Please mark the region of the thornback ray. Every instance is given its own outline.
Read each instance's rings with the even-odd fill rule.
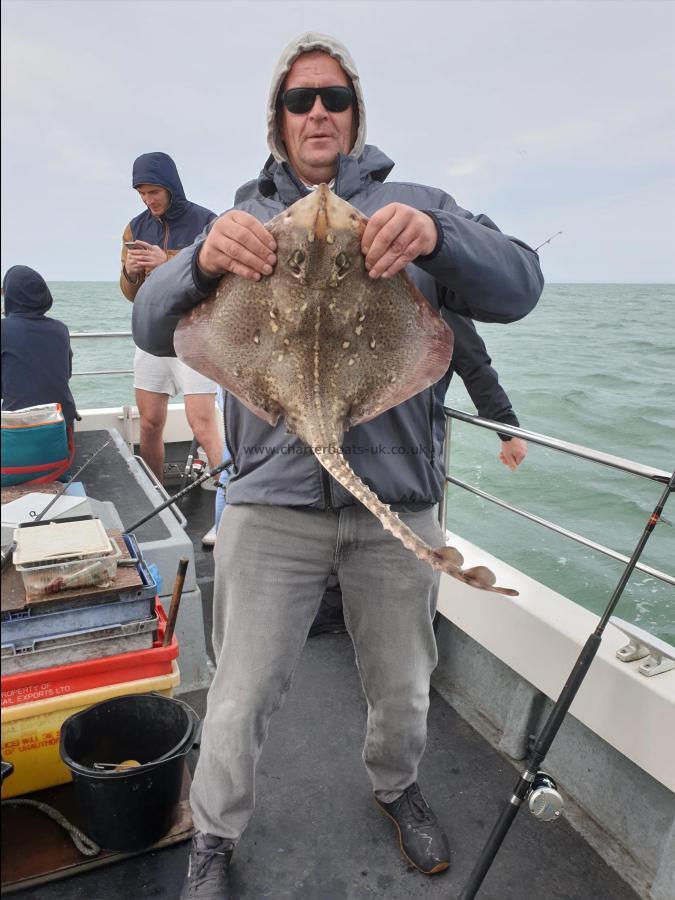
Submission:
[[[173,342],[179,358],[235,395],[249,410],[273,426],[284,416],[287,430],[308,444],[323,468],[378,518],[383,526],[419,558],[439,570],[480,589],[516,596],[516,591],[495,586],[494,574],[481,565],[464,574],[461,554],[452,547],[430,548],[354,472],[342,454],[343,435],[350,427],[368,421],[436,383],[451,365],[453,333],[403,271],[391,278],[370,279],[361,250],[361,239],[368,220],[355,208],[322,185],[265,224],[277,243],[277,264],[272,275],[253,282],[230,273],[224,275],[214,293],[179,321]]]

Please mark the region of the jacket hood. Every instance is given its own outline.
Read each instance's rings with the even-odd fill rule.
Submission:
[[[158,185],[168,190],[171,195],[171,203],[163,218],[169,219],[181,213],[188,202],[175,164],[172,158],[163,152],[150,152],[140,156],[134,161],[132,176],[132,186],[135,190],[141,184]]]
[[[274,157],[270,155],[257,179],[251,180],[240,186],[235,195],[235,205],[261,197],[270,198],[277,194],[286,203],[290,204],[309,191],[293,174],[288,163],[275,161]],[[358,191],[367,179],[384,183],[395,163],[375,145],[365,145],[360,158],[356,159],[351,156],[339,156],[337,180],[341,198],[348,199]]]
[[[357,101],[358,127],[356,139],[349,156],[358,158],[363,151],[366,135],[366,120],[364,99],[359,76],[354,61],[344,45],[333,37],[315,32],[305,32],[290,42],[282,53],[273,74],[267,103],[267,141],[271,154],[277,162],[288,162],[286,149],[277,131],[276,114],[278,94],[292,64],[301,54],[313,51],[324,51],[337,60],[352,82]]]
[[[5,315],[17,315],[36,318],[45,314],[51,307],[53,303],[53,298],[45,281],[41,275],[30,267],[20,265],[16,265],[7,270],[3,282]]]

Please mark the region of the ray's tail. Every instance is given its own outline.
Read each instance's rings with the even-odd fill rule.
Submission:
[[[333,478],[344,487],[372,513],[376,516],[384,528],[388,531],[421,560],[427,562],[435,569],[458,579],[476,588],[513,596],[519,595],[516,590],[495,586],[495,575],[483,565],[462,571],[463,556],[455,548],[446,546],[435,549],[431,547],[412,531],[389,506],[382,502],[373,491],[369,489],[353,471],[341,452],[336,452],[335,448],[311,447],[319,462]]]

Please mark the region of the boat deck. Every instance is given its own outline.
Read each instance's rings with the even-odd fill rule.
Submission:
[[[452,867],[444,874],[427,878],[408,866],[398,850],[393,827],[373,803],[361,756],[366,710],[349,635],[322,635],[307,641],[287,703],[273,719],[258,771],[256,812],[233,858],[233,889],[238,900],[407,900],[457,897],[504,801],[510,796],[517,777],[516,770],[433,691],[431,699],[428,746],[420,771],[420,785],[446,827],[452,848]],[[635,900],[638,896],[566,822],[539,823],[522,810],[479,893],[480,900]],[[180,893],[189,846],[187,842],[164,850],[145,853],[77,876],[20,892],[24,900],[103,900],[120,897],[176,899]],[[212,524],[214,493],[197,488],[189,494],[183,507],[194,543],[198,582],[203,599],[206,628],[210,628],[213,578],[212,552],[202,549],[200,539]],[[201,715],[205,711],[206,691],[183,695]],[[177,459],[185,460],[187,446],[170,448]],[[85,483],[98,476],[89,470]]]

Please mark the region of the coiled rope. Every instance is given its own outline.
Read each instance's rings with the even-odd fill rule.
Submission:
[[[2,807],[8,805],[33,807],[50,817],[69,834],[75,846],[84,856],[91,857],[97,856],[101,852],[101,848],[91,839],[67,819],[57,810],[45,803],[29,799],[18,798],[2,800]]]

